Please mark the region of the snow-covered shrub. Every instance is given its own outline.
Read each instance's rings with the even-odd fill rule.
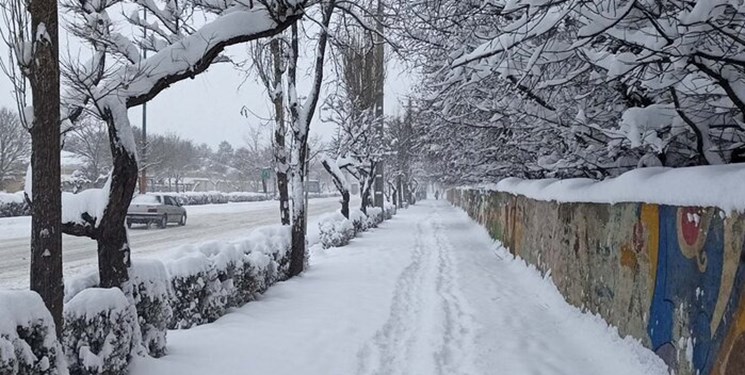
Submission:
[[[271,285],[278,281],[287,280],[289,273],[289,268],[291,248],[291,230],[289,226],[278,226],[280,225],[260,228],[252,232],[245,241],[242,249],[246,253],[258,252],[267,255],[273,261],[267,267],[267,286]]]
[[[189,247],[184,247],[179,257],[165,262],[170,276],[172,289],[171,304],[173,315],[168,328],[173,329],[189,328],[193,326],[211,322],[224,314],[227,302],[227,296],[224,292],[216,271],[210,259],[204,254]]]
[[[366,215],[360,210],[352,209],[350,212],[350,219],[352,222],[356,233],[359,233],[368,230],[368,219]]]
[[[385,204],[385,220],[390,220],[397,212],[397,206],[391,203],[387,202]]]
[[[89,288],[82,291],[65,304],[64,310],[65,324],[62,341],[71,374],[127,374],[129,361],[133,356],[145,354],[135,308],[120,289]]]
[[[241,293],[245,295],[247,299],[246,302],[254,299],[256,295],[265,292],[271,284],[269,282],[274,278],[276,263],[268,255],[258,252],[251,252],[245,256],[245,262],[242,270],[242,274],[240,279],[236,281],[236,289]]]
[[[0,217],[6,217],[23,216],[30,215],[30,208],[25,201],[22,193],[15,193],[11,194],[2,192],[0,192]]]
[[[156,260],[149,260],[139,259],[133,260],[130,269],[130,282],[132,289],[132,298],[135,304],[138,317],[138,321],[142,337],[142,343],[150,355],[157,358],[166,354],[166,333],[172,317],[170,281],[163,262]]]
[[[55,326],[51,315],[45,306],[40,296],[34,292],[28,291],[0,291],[0,374],[6,375],[27,374],[50,375],[62,375],[68,373],[63,351],[55,332]]]
[[[373,228],[377,227],[381,223],[382,223],[384,219],[383,214],[383,210],[379,207],[367,207],[367,224],[368,228]]]
[[[332,247],[340,247],[348,244],[355,235],[355,228],[352,222],[344,217],[340,212],[337,212],[323,216],[319,221],[320,240],[324,249]]]
[[[199,249],[210,261],[219,281],[222,292],[226,299],[225,303],[226,307],[235,306],[239,306],[248,301],[253,296],[238,289],[239,284],[242,288],[245,284],[243,279],[245,275],[245,256],[236,245],[230,243],[218,241],[212,241],[200,245]]]
[[[232,192],[226,194],[229,202],[245,202],[264,201],[272,199],[271,196],[263,193],[251,192]]]

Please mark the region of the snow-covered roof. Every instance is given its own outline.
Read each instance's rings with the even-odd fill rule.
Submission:
[[[527,180],[515,178],[507,178],[495,184],[478,186],[478,188],[521,195],[534,199],[546,201],[607,203],[612,204],[626,202],[639,202],[683,206],[717,207],[728,213],[734,211],[745,211],[745,164],[732,164],[728,165],[679,168],[654,167],[632,170],[617,177],[599,181],[585,178],[567,179],[563,180],[555,179]]]

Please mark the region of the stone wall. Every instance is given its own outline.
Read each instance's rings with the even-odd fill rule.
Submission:
[[[658,354],[678,375],[739,375],[745,373],[745,256],[742,248],[745,237],[745,214],[728,214],[717,208],[672,206],[640,203],[602,204],[592,203],[560,203],[535,200],[509,193],[472,189],[448,191],[448,201],[465,210],[472,218],[486,227],[493,238],[500,240],[511,252],[549,274],[569,303],[602,316],[623,335],[633,336]]]

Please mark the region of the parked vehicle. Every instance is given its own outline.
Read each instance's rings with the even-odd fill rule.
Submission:
[[[169,223],[177,223],[181,226],[186,225],[187,214],[185,209],[178,201],[175,197],[161,194],[143,194],[134,197],[128,209],[126,221],[127,227],[131,228],[133,224],[144,224],[148,226],[155,224],[160,228],[166,228]]]

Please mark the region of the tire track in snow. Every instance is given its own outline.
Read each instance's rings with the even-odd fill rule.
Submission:
[[[417,224],[411,261],[399,276],[394,291],[388,319],[372,338],[358,353],[357,375],[429,374],[456,375],[473,373],[468,349],[473,344],[473,320],[467,312],[466,302],[457,286],[457,271],[453,263],[451,243],[439,233],[441,228],[436,221],[439,215],[435,213]]]

